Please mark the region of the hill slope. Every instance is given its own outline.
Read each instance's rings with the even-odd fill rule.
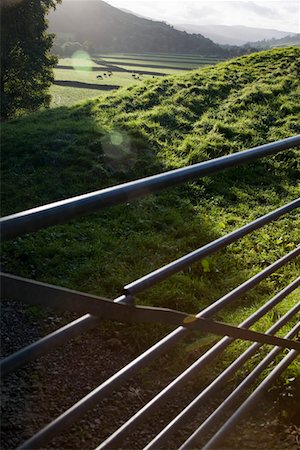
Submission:
[[[255,42],[250,42],[246,44],[257,49],[265,49],[277,47],[298,46],[300,46],[300,33],[297,34],[289,35],[279,39],[275,39],[275,38],[267,40],[263,40]]]
[[[158,22],[142,18],[113,7],[99,0],[90,2],[80,1],[72,1],[64,2],[49,14],[49,31],[66,34],[81,42],[89,41],[101,52],[140,52],[145,53],[149,52],[168,53],[185,53],[216,54],[221,55],[225,52],[210,40],[200,35],[192,35],[176,30],[172,27],[162,22]]]
[[[299,86],[297,71],[300,58],[299,48],[263,52],[186,74],[147,82],[102,99],[93,100],[75,107],[54,109],[9,122],[3,125],[2,176],[3,214],[9,213],[146,175],[212,158],[299,133]],[[51,228],[4,245],[3,254],[4,270],[25,276],[112,297],[120,294],[123,285],[147,273],[293,199],[299,194],[297,157],[300,151],[294,149],[279,154],[274,157],[217,175],[189,185],[87,217],[70,224]],[[142,301],[192,311],[197,311],[294,247],[299,237],[299,217],[294,213],[258,231],[227,249],[162,283],[142,296]],[[291,280],[297,272],[296,264],[290,264],[244,297],[241,309],[232,309],[221,318],[236,323],[255,306]],[[282,308],[291,306],[288,300]]]
[[[199,33],[214,41],[215,43],[225,45],[242,45],[251,42],[266,39],[278,38],[283,38],[292,33],[273,29],[269,29],[234,25],[230,26],[224,25],[206,25],[184,24],[178,24],[174,25],[176,29],[192,33]]]

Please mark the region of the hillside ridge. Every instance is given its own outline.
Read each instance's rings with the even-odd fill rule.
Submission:
[[[35,114],[3,124],[3,145],[10,144],[10,153],[2,155],[4,170],[15,153],[27,161],[23,168],[19,160],[7,181],[22,167],[18,183],[25,183],[26,189],[20,187],[23,197],[23,206],[27,207],[100,188],[122,181],[199,162],[261,144],[294,135],[300,132],[298,116],[300,102],[299,97],[298,66],[300,58],[300,49],[295,47],[261,52],[181,75],[146,81],[103,98],[99,97],[71,108],[59,108]],[[46,162],[50,164],[48,170],[57,182],[44,185],[44,177],[39,178],[46,168]],[[3,189],[3,208],[6,213],[14,212],[7,206],[7,197]],[[88,171],[84,173],[75,158],[87,165]],[[17,211],[18,196],[13,195],[11,200],[15,205],[12,209]],[[76,169],[74,173],[68,167],[68,160]],[[41,184],[41,189],[36,193],[35,184]],[[39,170],[33,170],[36,163]],[[28,129],[34,119],[35,124]],[[87,175],[90,170],[94,175]],[[29,178],[25,180],[26,171]],[[34,196],[30,187],[35,191]]]
[[[300,92],[298,75],[300,48],[289,48],[260,52],[180,75],[150,80],[96,100],[90,100],[72,107],[55,108],[3,123],[2,135],[2,214],[6,215],[29,208],[220,156],[299,134]],[[111,298],[121,295],[123,286],[293,200],[299,196],[300,149],[291,149],[268,158],[236,168],[139,200],[120,205],[66,224],[49,228],[4,244],[2,255],[3,271],[21,276]],[[251,234],[235,244],[188,268],[139,296],[138,303],[178,309],[196,313],[297,246],[299,241],[300,217],[295,211]],[[222,321],[238,324],[252,311],[297,277],[300,268],[296,262],[282,269],[245,296],[229,310],[217,318]],[[146,342],[165,332],[160,328],[135,327],[121,330],[140,342]],[[295,301],[296,295],[282,304],[281,313],[285,313]],[[275,315],[265,318],[266,327],[274,322]]]
[[[70,40],[82,42],[88,41],[100,52],[138,52],[179,53],[192,53],[222,55],[227,53],[221,47],[201,35],[190,35],[164,23],[140,17],[112,6],[103,1],[99,0],[94,2],[76,1],[64,2],[49,14],[49,31],[62,35],[66,35]]]

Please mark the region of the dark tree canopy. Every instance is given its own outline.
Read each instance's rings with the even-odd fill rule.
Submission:
[[[42,106],[48,106],[51,98],[48,93],[48,89],[53,81],[53,67],[56,62],[56,57],[50,54],[54,35],[47,34],[47,21],[45,17],[50,8],[54,8],[61,0],[1,0],[1,117],[5,119],[14,116],[17,112],[28,111],[33,111]]]

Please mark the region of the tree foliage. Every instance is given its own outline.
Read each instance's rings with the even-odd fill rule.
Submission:
[[[50,53],[54,35],[47,33],[47,25],[46,15],[50,8],[54,8],[60,0],[3,0],[1,7],[1,115],[3,119],[9,118],[23,111],[33,111],[42,106],[48,106],[51,98],[47,91],[53,81],[53,67],[58,59]]]

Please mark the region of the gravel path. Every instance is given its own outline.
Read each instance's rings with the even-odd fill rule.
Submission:
[[[15,448],[93,389],[134,358],[139,353],[121,335],[119,330],[105,330],[102,326],[69,342],[62,348],[7,376],[2,384],[1,450],[6,450]],[[126,383],[117,391],[105,399],[92,411],[88,412],[80,422],[54,439],[46,448],[56,449],[89,450],[93,449],[158,392],[172,379],[167,369],[167,358],[163,355],[152,367],[152,382],[149,382],[149,376],[139,375]],[[262,400],[258,413],[239,425],[235,434],[222,443],[222,449],[299,450],[300,434],[300,381],[296,380],[283,391],[274,390]],[[1,318],[2,354],[6,355],[67,323],[74,318],[70,313],[59,316],[50,313],[46,316],[40,317],[33,308],[29,314],[20,304],[12,302],[3,302]],[[145,423],[135,431],[121,444],[124,449],[140,449],[160,431],[195,395],[195,383],[190,382],[187,387],[183,390]],[[177,433],[165,448],[175,449],[191,434],[200,418],[204,418],[213,410],[226,394],[227,387],[223,388],[216,401],[208,402],[191,423]]]

